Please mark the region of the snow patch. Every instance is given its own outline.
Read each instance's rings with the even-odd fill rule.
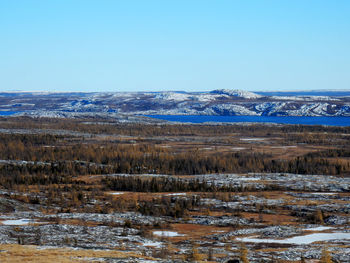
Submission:
[[[261,141],[265,140],[265,138],[240,138],[241,141]]]
[[[168,237],[172,237],[185,236],[182,234],[177,233],[179,232],[171,231],[154,231],[153,234],[157,236]]]
[[[245,237],[247,238],[237,238],[236,240],[241,241],[239,242],[261,243],[269,243],[290,244],[303,245],[310,244],[314,242],[328,241],[333,240],[339,240],[350,239],[350,233],[334,232],[336,233],[316,233],[308,235],[301,236],[297,236],[285,239],[261,239],[253,237],[254,238]]]
[[[246,149],[245,147],[232,147],[231,149],[235,151],[238,151]]]
[[[162,242],[152,241],[146,241],[141,244],[144,246],[155,247],[160,248],[162,246]]]
[[[14,220],[5,220],[1,222],[4,225],[27,225],[35,222],[35,220],[31,219],[18,219]]]
[[[322,231],[326,230],[335,229],[332,227],[318,226],[320,227],[313,227],[304,229],[304,230],[311,231]]]
[[[309,194],[318,195],[335,195],[339,193],[333,193],[319,192],[313,192],[315,193],[311,193]]]

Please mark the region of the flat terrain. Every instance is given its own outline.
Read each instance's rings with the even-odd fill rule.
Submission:
[[[0,119],[0,262],[189,262],[197,261],[218,262],[245,257],[251,262],[317,262],[327,251],[335,262],[350,262],[350,152],[348,147],[350,139],[350,128],[312,126],[248,125],[190,125],[119,123],[109,119],[57,119],[10,117]]]

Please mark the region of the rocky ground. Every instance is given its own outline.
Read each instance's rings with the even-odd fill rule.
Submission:
[[[350,262],[350,195],[349,190],[350,178],[345,178],[317,175],[273,174],[213,174],[196,176],[201,180],[207,180],[210,184],[223,185],[229,184],[248,191],[219,194],[197,193],[149,193],[153,196],[166,195],[175,200],[188,199],[194,195],[200,195],[200,206],[208,211],[195,209],[184,217],[178,218],[163,216],[150,216],[135,212],[101,213],[61,213],[58,207],[51,207],[52,213],[46,213],[46,207],[40,205],[24,203],[13,199],[12,195],[25,195],[25,193],[9,191],[4,189],[0,192],[1,200],[0,231],[1,244],[37,245],[36,249],[69,248],[92,251],[97,250],[131,252],[137,253],[138,257],[129,259],[115,257],[105,258],[84,258],[84,261],[115,262],[145,262],[149,260],[165,262],[202,261],[224,262],[231,258],[238,258],[242,242],[247,247],[249,262],[299,262],[303,256],[306,260],[320,259],[322,248],[326,247],[331,254],[334,262]],[[113,195],[116,202],[124,195],[131,193],[120,192]],[[305,218],[320,212],[320,218]],[[271,191],[272,188],[279,186],[286,190]],[[5,254],[7,250],[3,249],[0,254]]]

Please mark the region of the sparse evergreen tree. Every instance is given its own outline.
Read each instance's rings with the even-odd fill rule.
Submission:
[[[240,261],[243,263],[249,263],[248,256],[248,251],[245,245],[242,243],[239,250],[240,257]]]
[[[321,210],[319,208],[315,213],[315,222],[320,224],[324,224],[323,215]]]
[[[213,249],[211,246],[208,250],[208,261],[213,261],[214,260],[213,255]]]
[[[328,247],[324,247],[322,251],[320,262],[321,263],[331,263],[333,262],[331,258],[331,256],[327,248]]]
[[[200,260],[200,256],[198,252],[198,244],[194,244],[196,243],[192,244],[192,247],[190,251],[188,256],[188,260],[192,262],[195,262]]]

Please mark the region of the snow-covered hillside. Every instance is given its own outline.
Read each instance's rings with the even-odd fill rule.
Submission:
[[[252,92],[240,90],[234,90],[224,89],[220,89],[218,90],[214,90],[209,93],[218,94],[230,95],[229,96],[244,98],[247,99],[254,99],[261,98],[262,96]]]
[[[80,114],[89,115],[100,114],[112,116],[125,115],[143,115],[152,114],[175,115],[233,115],[276,116],[350,116],[350,97],[320,96],[263,96],[252,92],[237,90],[218,89],[210,92],[178,92],[174,91],[164,92],[132,92],[122,93],[123,92],[94,93],[0,93],[0,111],[14,111],[20,114],[40,116],[76,116]]]

